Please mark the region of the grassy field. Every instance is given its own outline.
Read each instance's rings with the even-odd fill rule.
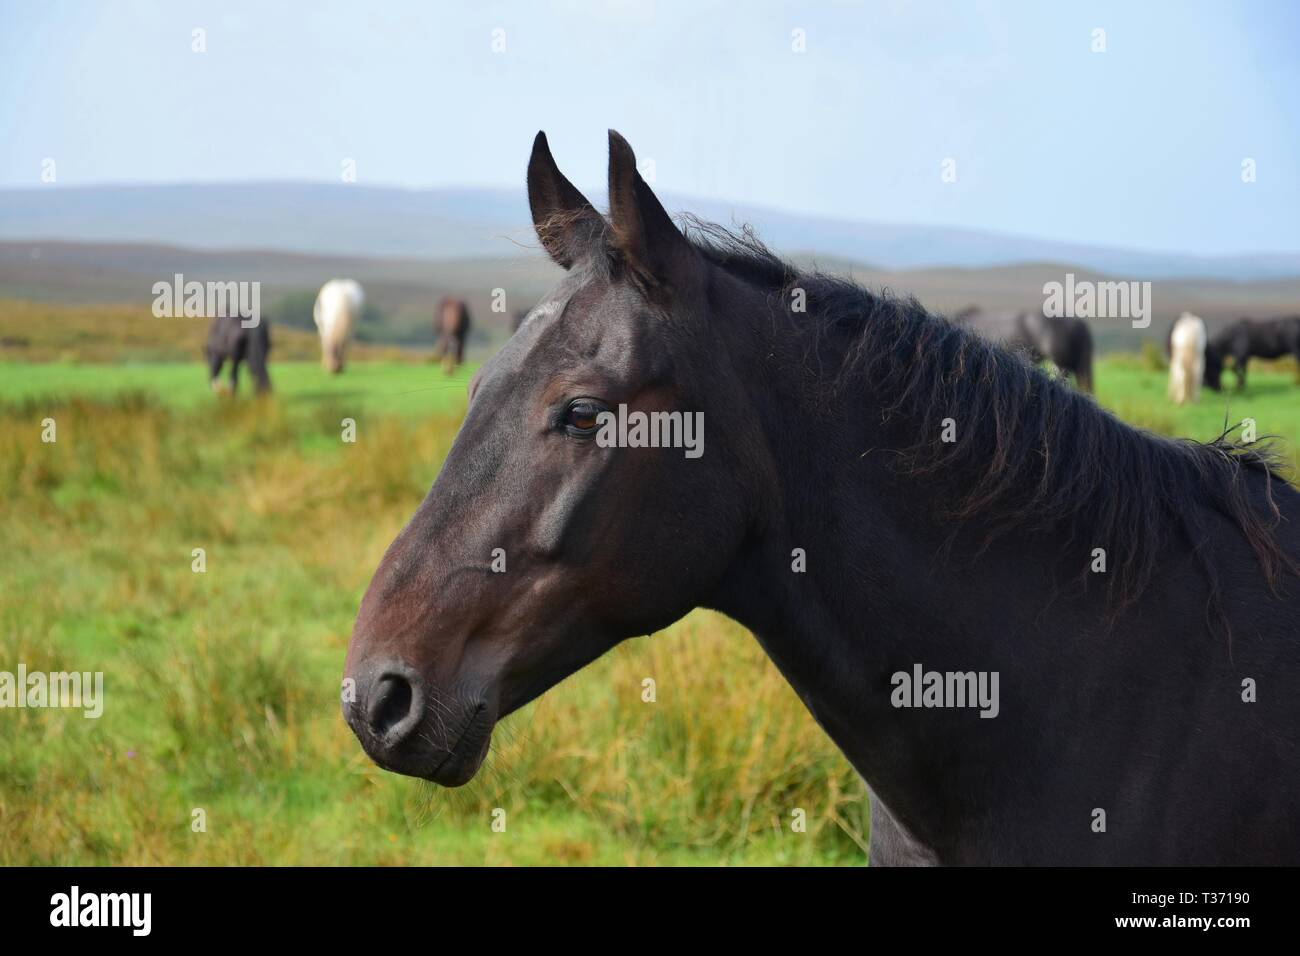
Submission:
[[[1117,352],[1102,359],[1096,370],[1097,400],[1127,422],[1156,433],[1207,441],[1232,428],[1233,437],[1241,438],[1240,422],[1253,418],[1260,441],[1269,436],[1279,439],[1277,447],[1295,469],[1300,463],[1300,381],[1293,361],[1251,362],[1249,377],[1251,383],[1245,393],[1237,393],[1235,376],[1230,370],[1224,374],[1225,391],[1218,393],[1203,389],[1198,403],[1179,407],[1166,399],[1167,371],[1151,357]]]
[[[264,402],[214,397],[196,360],[145,363],[127,346],[118,365],[79,361],[112,353],[92,335],[86,348],[27,343],[0,354],[0,669],[103,671],[107,704],[97,721],[70,711],[26,709],[0,712],[0,863],[363,864],[624,864],[755,863],[862,864],[868,829],[863,786],[742,628],[701,611],[654,637],[626,643],[502,725],[487,769],[466,789],[450,792],[376,770],[339,717],[338,690],[346,642],[360,597],[383,551],[426,492],[452,440],[465,404],[466,372],[451,378],[421,362],[365,360],[333,380],[308,361],[273,364],[274,397]],[[1161,432],[1205,439],[1249,415],[1261,431],[1300,440],[1300,397],[1291,368],[1258,372],[1246,396],[1208,396],[1196,407],[1176,410],[1164,400],[1164,375],[1152,358],[1114,356],[1098,368],[1099,399],[1129,420]],[[55,362],[15,361],[35,349],[64,356]],[[356,419],[356,444],[340,441],[341,419]],[[641,680],[656,679],[658,702],[641,702]],[[790,830],[793,809],[807,811],[807,833]],[[57,443],[41,442],[42,420],[56,422]],[[190,568],[195,547],[206,552],[206,573]],[[504,833],[490,826],[498,807],[507,815]],[[197,809],[205,811],[206,831],[191,826]]]
[[[334,380],[307,363],[274,366],[275,396],[270,402],[220,400],[208,392],[200,365],[0,364],[0,581],[0,669],[104,671],[106,707],[97,721],[66,710],[6,710],[0,717],[0,864],[53,863],[859,863],[867,822],[861,784],[742,628],[702,611],[651,639],[628,643],[509,721],[499,730],[489,766],[470,787],[452,793],[375,769],[339,717],[338,689],[345,646],[358,602],[385,547],[427,491],[464,411],[466,373],[450,380],[428,365],[359,363]],[[808,832],[792,834],[787,822],[796,806],[807,812]],[[339,441],[343,417],[357,420],[356,444]],[[656,678],[658,702],[641,703],[641,680]],[[56,421],[57,443],[39,441],[44,418]],[[205,548],[207,573],[191,571],[193,548]],[[495,808],[506,810],[506,832],[490,828]],[[191,830],[196,807],[206,813],[206,833]]]

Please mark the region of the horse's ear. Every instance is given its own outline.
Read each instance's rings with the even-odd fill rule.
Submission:
[[[637,170],[635,154],[626,140],[612,128],[609,132],[609,197],[613,247],[636,272],[656,285],[672,286],[684,282],[695,259],[694,249],[679,230]]]
[[[527,174],[528,197],[534,225],[539,239],[551,258],[567,270],[604,227],[603,219],[590,203],[559,170],[552,156],[544,132],[539,132],[535,138]]]

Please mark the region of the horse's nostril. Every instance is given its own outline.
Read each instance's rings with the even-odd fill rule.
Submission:
[[[370,710],[372,731],[381,738],[413,728],[416,721],[409,719],[415,716],[415,694],[411,683],[407,678],[396,674],[385,674],[376,684]]]

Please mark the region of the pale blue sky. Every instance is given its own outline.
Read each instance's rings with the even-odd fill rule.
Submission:
[[[359,182],[405,186],[521,185],[532,136],[545,128],[561,165],[582,188],[604,183],[607,127],[617,127],[656,168],[657,187],[670,192],[854,219],[960,226],[1056,239],[1205,254],[1300,250],[1300,3],[1292,2],[846,2],[425,2],[81,2],[0,0],[0,186],[38,186],[42,159],[56,159],[59,187],[87,183],[289,179],[338,181],[343,158],[355,158]],[[190,52],[194,27],[207,30],[207,53]],[[1258,182],[1241,183],[1241,161],[1256,160]],[[1106,29],[1107,52],[1091,53],[1092,29]],[[957,183],[941,182],[941,162],[956,159]],[[806,30],[806,53],[791,52],[791,30]],[[492,29],[505,30],[505,53],[492,52]]]

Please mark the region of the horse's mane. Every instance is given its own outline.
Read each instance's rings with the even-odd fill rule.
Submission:
[[[1105,576],[1114,615],[1136,600],[1149,585],[1169,541],[1181,533],[1211,584],[1210,605],[1226,627],[1214,555],[1209,553],[1209,509],[1226,517],[1249,542],[1270,587],[1275,590],[1282,570],[1300,575],[1300,567],[1275,541],[1274,530],[1283,517],[1274,498],[1273,480],[1285,483],[1282,459],[1267,445],[1232,442],[1229,428],[1209,443],[1161,437],[1123,423],[1083,395],[1036,368],[925,309],[914,299],[872,293],[846,278],[800,270],[772,253],[747,229],[737,231],[688,219],[687,235],[707,261],[767,293],[793,322],[813,323],[818,333],[835,331],[844,337],[844,362],[835,377],[837,387],[865,388],[877,404],[901,473],[937,484],[934,500],[946,503],[935,517],[959,528],[975,522],[985,533],[982,546],[1013,529],[1064,532],[1063,550],[1069,553],[1071,544],[1104,548],[1110,565]],[[804,292],[806,312],[798,316],[790,310],[796,288]],[[941,441],[942,422],[954,419],[955,441]]]

